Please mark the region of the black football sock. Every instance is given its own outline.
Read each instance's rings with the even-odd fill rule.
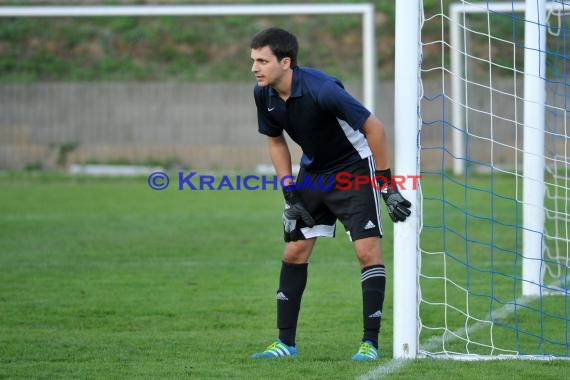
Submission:
[[[386,282],[385,269],[385,265],[373,265],[362,269],[361,274],[362,293],[363,303],[363,337],[362,341],[371,341],[376,349],[378,346],[378,337],[380,329]]]
[[[302,264],[294,264],[283,262],[280,275],[279,289],[276,294],[277,306],[277,326],[279,330],[279,339],[284,343],[290,346],[295,346],[295,340],[297,323],[300,309],[301,300],[307,281],[308,267],[308,263]]]

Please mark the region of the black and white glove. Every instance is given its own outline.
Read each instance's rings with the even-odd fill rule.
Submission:
[[[283,214],[283,222],[284,238],[285,242],[295,241],[305,239],[305,238],[300,229],[299,221],[302,221],[306,227],[313,227],[315,223],[313,218],[303,205],[293,185],[289,187],[283,187],[283,192],[285,200],[285,208]]]
[[[383,170],[376,170],[375,174],[376,174],[375,178],[377,179],[378,186],[381,190],[381,193],[388,210],[388,213],[393,222],[405,221],[406,219],[411,213],[410,209],[411,203],[402,196],[399,191],[398,188],[391,183],[392,176],[390,168]]]

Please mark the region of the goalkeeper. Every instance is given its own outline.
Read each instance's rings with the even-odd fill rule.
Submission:
[[[341,82],[321,71],[297,65],[298,42],[294,35],[284,29],[270,28],[256,34],[251,41],[252,70],[257,83],[254,89],[254,97],[257,110],[259,132],[267,136],[270,157],[283,186],[285,205],[283,224],[285,245],[278,288],[276,293],[278,338],[263,351],[252,355],[254,359],[293,356],[297,354],[295,339],[301,301],[307,280],[308,263],[317,237],[334,237],[336,220],[340,220],[354,246],[361,270],[363,335],[357,352],[351,357],[355,360],[375,360],[378,356],[378,341],[386,283],[386,277],[380,242],[382,231],[378,201],[379,187],[393,222],[404,221],[410,214],[411,203],[403,198],[395,187],[391,186],[388,145],[383,124],[345,90]],[[301,147],[303,153],[296,184],[293,180],[291,156],[283,131]],[[341,172],[377,180],[379,184],[365,183],[340,189],[334,175]],[[301,182],[317,184],[324,178],[330,178],[333,186],[301,186]]]

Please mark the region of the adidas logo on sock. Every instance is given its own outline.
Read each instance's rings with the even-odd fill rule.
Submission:
[[[365,228],[366,230],[375,228],[376,226],[373,222],[369,220],[367,224],[364,226],[364,230]]]
[[[380,318],[382,316],[382,312],[379,310],[374,313],[368,316],[370,318]]]
[[[277,300],[288,301],[288,298],[286,296],[283,292],[279,292],[278,294],[277,292],[276,298]]]

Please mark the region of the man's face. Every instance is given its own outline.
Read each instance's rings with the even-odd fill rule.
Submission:
[[[251,70],[254,75],[258,85],[261,86],[274,86],[279,83],[284,74],[290,67],[290,58],[284,58],[280,61],[278,61],[276,56],[272,52],[269,46],[266,46],[259,49],[251,49],[252,66]]]

